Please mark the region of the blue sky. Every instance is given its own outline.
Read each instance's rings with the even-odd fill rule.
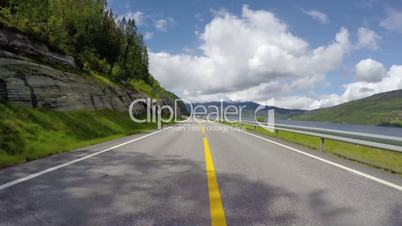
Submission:
[[[385,91],[402,88],[402,2],[398,1],[359,0],[353,1],[277,1],[259,0],[249,1],[227,0],[212,1],[208,0],[191,1],[111,0],[108,5],[117,15],[135,18],[150,50],[150,65],[152,74],[166,87],[182,97],[195,101],[206,101],[221,98],[235,100],[250,100],[262,103],[274,97],[277,105],[282,107],[311,109],[333,105]]]

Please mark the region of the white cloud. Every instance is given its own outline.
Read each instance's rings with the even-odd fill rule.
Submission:
[[[356,46],[356,48],[366,48],[375,50],[378,49],[378,45],[377,43],[381,37],[380,35],[379,35],[374,31],[366,27],[359,27],[357,31],[358,39]]]
[[[171,54],[166,52],[150,53],[150,71],[165,87],[176,92],[183,97],[193,99],[201,98],[206,99],[214,99],[218,96],[223,96],[234,99],[263,100],[278,94],[300,90],[308,90],[316,83],[322,81],[325,73],[338,67],[351,47],[347,29],[341,28],[332,42],[327,45],[311,48],[307,42],[289,31],[287,24],[278,19],[272,12],[261,10],[251,10],[245,5],[242,10],[242,16],[237,16],[221,10],[205,27],[203,32],[199,33],[201,55],[187,54]]]
[[[308,106],[308,109],[314,109],[314,107],[313,107],[316,103],[317,101],[310,97],[304,96],[286,96],[288,97],[284,97],[276,98],[275,101],[276,106],[278,106],[282,108],[295,109],[306,109],[306,106]]]
[[[382,63],[376,61],[370,58],[364,60],[362,60],[355,66],[356,74],[357,78],[361,81],[373,82],[377,82],[381,80],[385,75],[386,71]]]
[[[153,37],[154,33],[152,32],[145,32],[144,35],[144,39],[147,40],[151,39]]]
[[[167,31],[168,27],[172,24],[174,23],[174,22],[173,18],[169,18],[165,19],[164,18],[156,20],[154,26],[155,24],[155,28],[159,31]]]
[[[320,11],[316,10],[309,10],[307,11],[303,10],[303,14],[304,13],[312,17],[313,19],[318,21],[323,24],[329,24],[330,21],[327,15],[324,13]]]
[[[144,25],[144,13],[140,11],[132,12],[131,11],[121,16],[119,16],[119,19],[122,19],[124,17],[127,19],[134,19],[136,23],[137,26],[141,26]]]
[[[395,31],[400,32],[402,33],[402,11],[396,9],[390,8],[388,9],[387,10],[387,16],[382,21],[381,19],[380,26],[381,26],[391,31]]]
[[[305,109],[315,109],[319,108],[328,107],[350,101],[367,97],[378,93],[390,91],[400,89],[402,89],[402,65],[393,65],[386,73],[381,80],[375,81],[359,81],[343,85],[344,91],[341,95],[333,94],[327,95],[323,95],[315,98],[304,96],[295,96],[287,97],[276,99],[277,106],[286,107],[293,107]]]
[[[166,19],[160,19],[156,21],[155,24],[155,28],[160,31],[166,31],[167,29],[168,23]]]
[[[377,93],[389,91],[398,89],[402,89],[402,65],[393,65],[383,77],[381,80],[374,82],[364,81],[360,81],[352,83],[345,85],[345,91],[342,95],[342,100],[343,102],[361,98],[369,96]]]

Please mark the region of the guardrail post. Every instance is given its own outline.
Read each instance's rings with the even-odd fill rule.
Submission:
[[[275,136],[278,136],[278,130],[276,129],[273,131],[275,132]]]
[[[256,131],[257,127],[258,126],[254,125],[254,131]]]
[[[321,152],[325,152],[324,147],[324,138],[320,137],[320,150]]]

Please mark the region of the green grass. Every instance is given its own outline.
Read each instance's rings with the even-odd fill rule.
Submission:
[[[51,155],[102,142],[144,131],[156,128],[156,123],[149,123],[139,124],[132,122],[127,113],[117,112],[109,110],[95,111],[82,110],[66,112],[59,112],[40,109],[34,109],[9,105],[0,103],[0,168],[17,164]]]
[[[150,85],[146,83],[142,80],[131,80],[130,83],[131,86],[138,91],[150,97],[154,98],[158,98],[158,97],[155,93],[153,89]]]
[[[385,150],[374,148],[326,139],[324,143],[324,148],[325,152],[344,158],[371,166],[398,174],[402,176],[402,153],[399,153]],[[312,136],[306,135],[283,131],[279,131],[277,134],[269,132],[261,127],[254,128],[254,126],[246,125],[242,127],[249,131],[253,131],[262,135],[278,138],[287,141],[305,146],[318,151],[320,148],[320,138]],[[239,126],[239,123],[232,123],[224,122],[224,124],[235,126]]]
[[[91,71],[90,73],[91,77],[92,75],[98,83],[99,84],[103,86],[114,88],[118,88],[119,86],[119,84],[117,84],[106,77],[101,75],[95,71]]]

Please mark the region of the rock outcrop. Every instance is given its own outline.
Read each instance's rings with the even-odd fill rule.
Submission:
[[[129,106],[133,100],[140,98],[147,98],[144,95],[129,89],[118,87],[113,87],[104,85],[92,78],[61,71],[50,67],[30,62],[12,59],[0,58],[0,98],[12,103],[34,107],[39,107],[60,110],[65,110],[88,109],[94,110],[105,109],[111,109],[119,111],[127,111]],[[134,107],[134,111],[137,113],[145,112],[145,107],[139,104]]]
[[[50,51],[48,47],[44,44],[33,39],[22,33],[3,28],[0,28],[0,57],[9,58],[32,61],[34,62],[55,65],[60,65],[67,66],[72,68],[76,68],[75,62],[73,57],[59,53],[55,51]]]
[[[119,111],[128,111],[130,105],[134,100],[146,98],[148,97],[134,90],[115,85],[105,84],[90,76],[78,75],[59,68],[76,69],[73,57],[50,51],[46,45],[35,40],[23,33],[0,27],[0,101],[6,101],[15,104],[29,106],[34,108],[38,107],[63,111],[68,110],[86,109],[93,110],[109,109]],[[146,103],[139,103],[133,106],[133,114],[141,114],[146,112]],[[174,107],[171,100],[160,100],[152,103],[157,106],[170,105]],[[176,109],[176,114],[181,115],[180,109]],[[165,109],[162,113],[167,113]]]

